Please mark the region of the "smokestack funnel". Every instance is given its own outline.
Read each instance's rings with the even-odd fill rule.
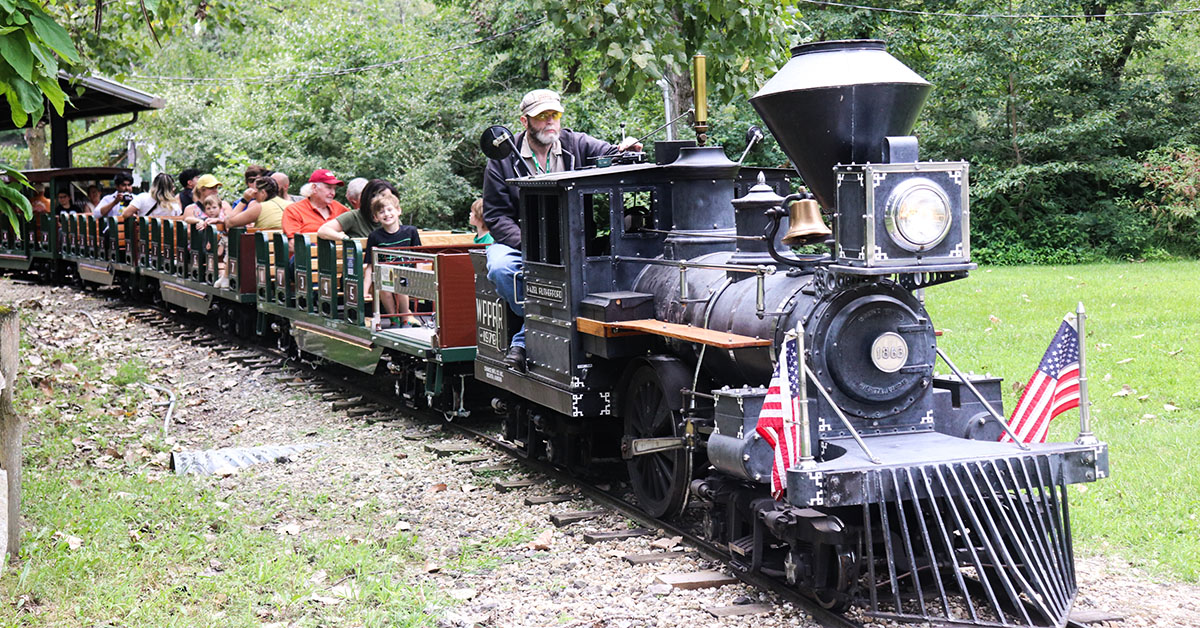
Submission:
[[[837,164],[883,162],[881,143],[885,137],[908,135],[931,87],[929,83],[887,52],[884,43],[878,40],[849,40],[804,44],[792,48],[792,59],[749,100],[822,207],[832,212],[836,198],[836,184],[832,168]]]

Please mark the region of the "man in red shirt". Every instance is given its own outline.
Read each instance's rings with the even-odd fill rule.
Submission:
[[[282,229],[289,239],[296,233],[316,233],[325,222],[349,210],[334,199],[337,187],[343,185],[328,169],[318,169],[312,173],[308,181],[312,184],[312,192],[309,198],[292,204],[285,208],[282,219]]]

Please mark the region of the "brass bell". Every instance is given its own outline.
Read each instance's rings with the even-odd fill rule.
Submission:
[[[823,220],[818,202],[812,199],[805,199],[792,202],[789,207],[789,229],[782,239],[783,244],[790,246],[797,246],[821,242],[832,233]]]

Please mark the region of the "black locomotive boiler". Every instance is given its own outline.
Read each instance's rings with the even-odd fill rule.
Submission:
[[[483,255],[474,252],[478,338],[474,376],[510,393],[507,435],[532,455],[581,470],[624,458],[638,503],[655,516],[678,515],[691,501],[703,510],[707,535],[725,544],[742,568],[783,578],[831,608],[856,606],[873,616],[974,625],[1064,625],[1076,592],[1066,485],[1105,477],[1107,446],[1093,441],[1027,446],[1001,442],[1000,380],[962,375],[938,349],[934,327],[919,295],[923,288],[966,277],[971,268],[967,163],[920,161],[911,128],[931,86],[872,40],[798,45],[789,63],[750,100],[799,173],[810,192],[791,196],[780,172],[743,170],[717,147],[659,143],[656,164],[634,163],[519,179],[528,371],[507,370],[501,361],[515,323],[483,272]],[[790,333],[802,347],[805,456],[787,470],[784,499],[770,496],[773,450],[755,429],[779,352]],[[830,245],[827,254],[796,256],[787,244],[816,239]],[[939,355],[955,374],[935,374]],[[817,207],[833,221],[826,231]]]

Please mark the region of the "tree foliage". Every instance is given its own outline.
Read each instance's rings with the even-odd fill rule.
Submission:
[[[68,63],[77,63],[79,58],[69,37],[63,28],[38,5],[28,0],[0,0],[0,89],[9,104],[13,124],[19,127],[41,119],[45,111],[45,102],[49,101],[59,114],[63,112],[66,96],[58,81],[59,56]],[[30,202],[20,192],[18,186],[28,187],[28,181],[13,168],[0,164],[0,169],[9,183],[0,182],[0,212],[6,216],[14,230],[18,229],[18,217],[31,218]]]
[[[1167,26],[1189,18],[1120,14],[1162,11],[1176,2],[1135,0],[1104,3],[1035,0],[1017,5],[986,1],[920,4],[922,11],[978,14],[1027,14],[1079,16],[1043,18],[976,18],[903,15],[829,8],[809,11],[802,18],[818,38],[872,37],[888,40],[890,51],[935,85],[917,128],[926,157],[969,160],[972,165],[972,228],[983,261],[1013,263],[1079,261],[1099,257],[1143,257],[1155,243],[1183,252],[1196,250],[1188,240],[1175,237],[1151,238],[1149,222],[1131,199],[1141,195],[1141,154],[1177,137],[1194,138],[1199,131],[1195,71],[1197,58],[1165,49],[1175,30]]]
[[[1197,253],[1188,232],[1195,227],[1172,177],[1190,177],[1167,166],[1200,144],[1198,21],[1191,15],[1148,14],[1177,6],[1176,0],[1117,0],[1106,4],[1065,0],[1029,0],[1018,5],[993,0],[890,2],[886,7],[924,12],[911,14],[780,0],[677,0],[376,0],[335,4],[306,0],[206,2],[147,0],[115,0],[105,3],[103,26],[96,32],[91,0],[65,0],[52,5],[89,65],[165,97],[168,109],[148,116],[135,132],[174,170],[191,166],[212,170],[234,186],[244,165],[258,162],[298,176],[324,166],[344,175],[392,178],[405,196],[406,219],[424,226],[458,225],[478,187],[484,160],[475,146],[480,130],[498,122],[518,129],[516,105],[524,91],[545,86],[562,91],[567,110],[563,125],[615,141],[622,133],[639,136],[663,122],[661,78],[670,86],[680,111],[691,105],[689,60],[697,51],[708,56],[711,137],[732,155],[740,153],[745,127],[759,122],[746,101],[787,57],[788,46],[805,41],[852,38],[884,38],[891,52],[936,86],[916,127],[925,159],[970,160],[975,251],[982,261],[1009,263],[1143,257],[1167,252]],[[751,153],[748,164],[783,165],[783,154],[769,141]],[[159,47],[144,24],[148,17],[163,46]],[[174,81],[156,76],[231,80]],[[1012,13],[1061,16],[1038,18],[1001,16]]]
[[[691,74],[689,64],[692,56],[702,52],[709,60],[713,93],[722,104],[753,92],[764,79],[780,67],[786,58],[786,46],[792,22],[784,4],[773,0],[541,0],[535,0],[534,7],[545,11],[551,22],[560,25],[567,41],[573,43],[564,52],[568,63],[587,60],[581,53],[595,52],[600,87],[625,102],[646,85],[663,78],[672,79],[678,89],[685,87]],[[690,102],[691,94],[687,89],[684,101]]]

